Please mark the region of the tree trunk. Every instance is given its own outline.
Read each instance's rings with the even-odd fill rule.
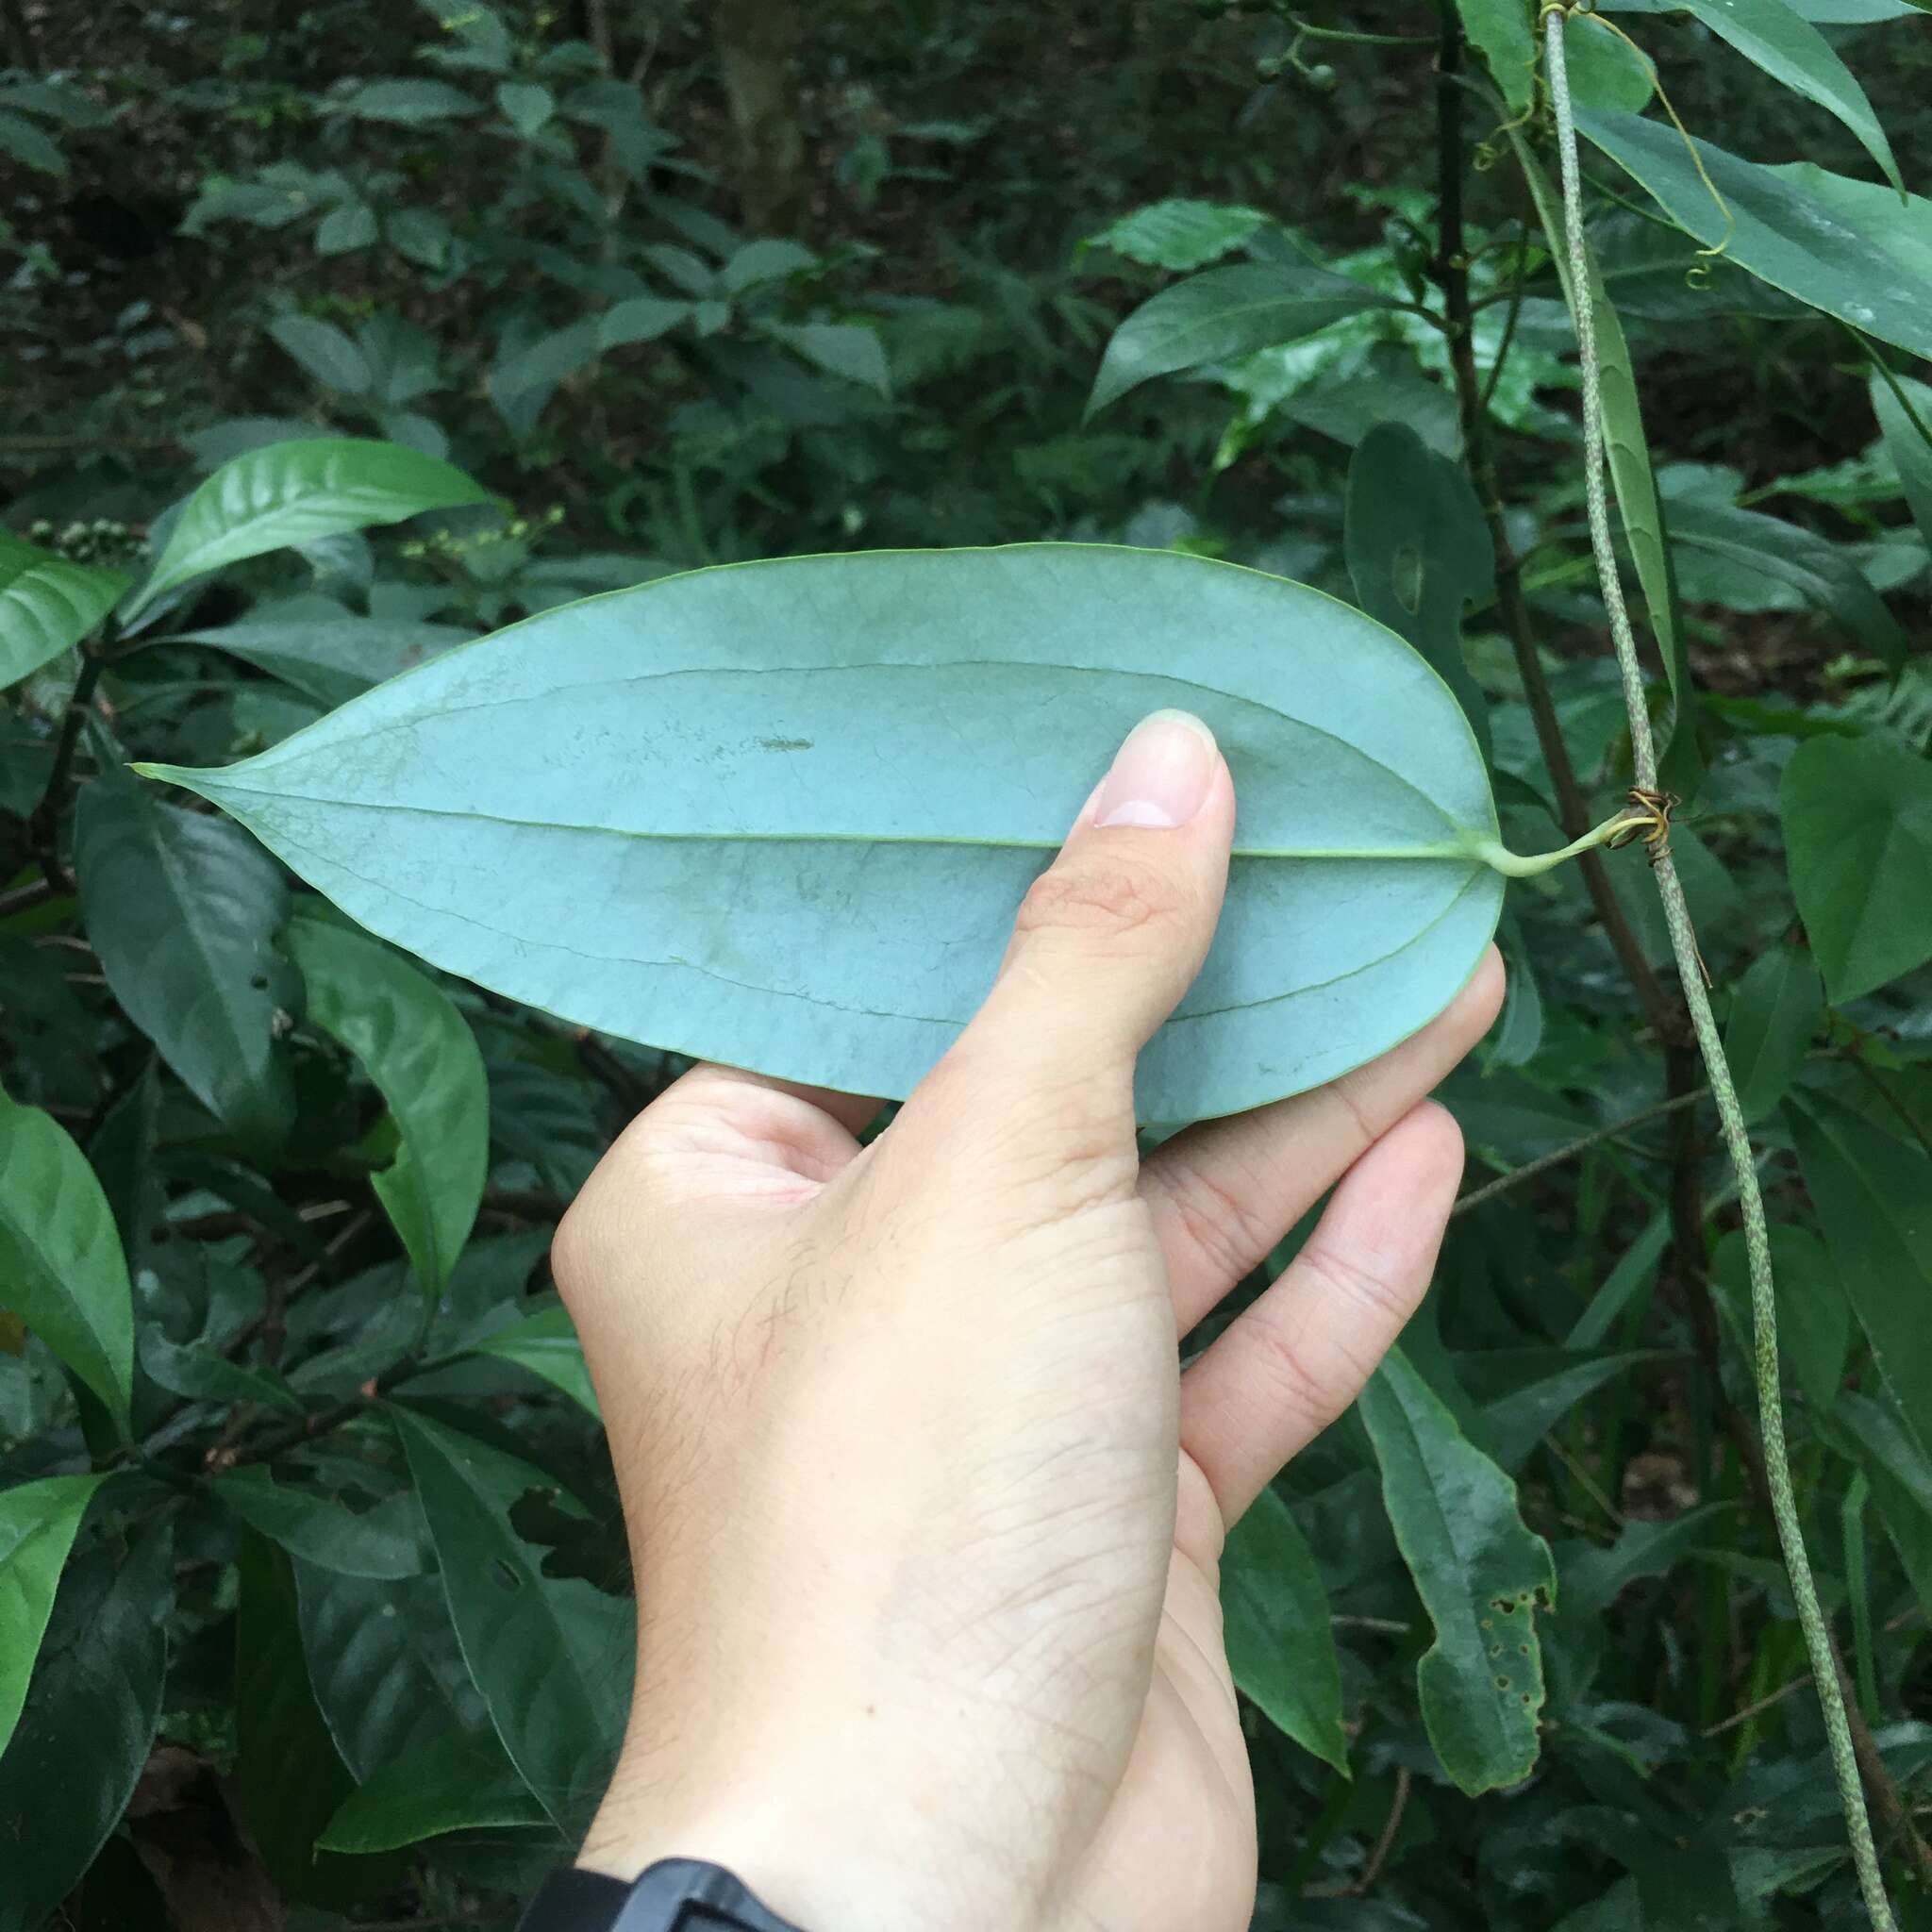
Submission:
[[[717,0],[713,9],[714,34],[738,141],[738,186],[741,220],[754,233],[789,232],[799,227],[805,211],[804,138],[799,120],[794,56],[802,35],[797,0]]]

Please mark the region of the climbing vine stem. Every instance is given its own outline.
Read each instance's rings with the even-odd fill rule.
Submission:
[[[1819,1698],[1860,1889],[1872,1924],[1882,1932],[1896,1932],[1872,1833],[1831,1639],[1818,1598],[1795,1499],[1785,1436],[1772,1270],[1764,1208],[1743,1116],[1707,991],[1694,930],[1680,880],[1665,843],[1654,853],[1654,870],[1679,976],[1737,1182],[1750,1274],[1757,1385],[1767,1489]],[[1547,83],[1556,117],[1571,299],[1582,373],[1586,493],[1591,535],[1628,712],[1637,787],[1657,791],[1656,755],[1639,659],[1610,535],[1593,298],[1583,226],[1579,159],[1565,59],[1565,6],[1553,3],[1542,10]]]

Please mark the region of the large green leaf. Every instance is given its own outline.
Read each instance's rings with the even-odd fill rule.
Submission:
[[[1932,207],[1917,196],[1903,207],[1896,193],[1879,185],[1851,181],[1807,163],[1773,168],[1750,162],[1699,140],[1695,151],[1734,218],[1731,229],[1675,129],[1640,116],[1579,109],[1577,128],[1636,178],[1679,227],[1803,302],[1920,355],[1932,355]]]
[[[1852,131],[1901,193],[1905,188],[1888,139],[1861,86],[1819,28],[1781,0],[1681,0],[1690,12],[1774,79],[1828,110]]]
[[[289,922],[284,942],[305,976],[308,1016],[360,1059],[396,1121],[401,1144],[393,1164],[374,1176],[374,1185],[408,1252],[419,1284],[432,1301],[440,1296],[471,1229],[481,1196],[488,1159],[488,1090],[481,1055],[462,1015],[428,978],[387,949],[336,924],[299,914]]]
[[[371,687],[471,639],[474,634],[456,625],[344,615],[340,617],[252,619],[216,628],[183,632],[175,640],[208,644],[254,664],[330,708],[347,702]]]
[[[1455,0],[1466,34],[1483,54],[1496,84],[1514,114],[1526,114],[1534,99],[1537,53],[1533,8],[1524,0]]]
[[[489,502],[490,492],[453,466],[399,444],[355,439],[327,438],[275,442],[238,456],[209,475],[183,507],[152,574],[130,606],[130,615],[164,592],[196,576],[265,552],[376,525],[393,523],[430,509]]]
[[[493,1732],[451,1731],[386,1766],[345,1799],[318,1840],[324,1848],[345,1853],[374,1853],[402,1848],[448,1832],[491,1827],[550,1827],[550,1816],[525,1785]]]
[[[311,1690],[300,1631],[296,1591],[289,1558],[273,1541],[253,1530],[243,1530],[238,1559],[240,1592],[236,1623],[234,1688],[238,1788],[253,1841],[272,1876],[283,1890],[305,1901],[323,1906],[341,1906],[381,1890],[400,1874],[399,1861],[351,1858],[315,1849],[318,1838],[354,1784],[334,1745]]]
[[[602,1415],[575,1328],[561,1304],[537,1311],[474,1343],[471,1353],[488,1355],[513,1362],[552,1384],[593,1416]]]
[[[1462,617],[1467,601],[1486,595],[1494,585],[1493,552],[1479,499],[1459,464],[1430,450],[1406,423],[1387,422],[1374,427],[1357,447],[1348,470],[1344,531],[1345,559],[1362,609],[1419,650],[1457,697],[1487,757],[1490,741],[1487,703],[1463,654]]]
[[[40,1932],[49,1915],[84,1874],[123,1815],[150,1753],[158,1716],[175,1591],[169,1524],[165,1520],[141,1533],[124,1561],[103,1548],[75,1560],[64,1574],[42,1659],[10,1742],[0,1759],[0,1840],[5,1845],[4,1882],[0,1882],[0,1932]]]
[[[1786,1111],[1802,1170],[1841,1283],[1885,1382],[1926,1446],[1932,1436],[1932,1160],[1828,1095],[1807,1092],[1788,1102]]]
[[[1363,1391],[1357,1406],[1380,1466],[1384,1499],[1394,1536],[1435,1629],[1435,1642],[1417,1666],[1424,1723],[1444,1770],[1470,1795],[1523,1780],[1536,1764],[1544,1685],[1535,1610],[1554,1602],[1557,1577],[1549,1546],[1523,1524],[1514,1483],[1463,1435],[1451,1412],[1397,1348],[1388,1356]]]
[[[423,1540],[420,1513],[407,1494],[360,1513],[318,1493],[275,1481],[266,1467],[238,1468],[212,1479],[213,1491],[235,1516],[296,1557],[326,1569],[371,1579],[394,1579],[422,1574],[434,1565]]]
[[[1658,759],[1660,782],[1685,798],[1693,794],[1702,777],[1702,758],[1697,741],[1695,688],[1681,625],[1663,511],[1642,419],[1641,399],[1627,341],[1594,252],[1586,242],[1585,262],[1595,324],[1604,439],[1618,509],[1673,697],[1673,720]],[[1538,210],[1551,255],[1568,296],[1570,276],[1562,207],[1544,171],[1521,135],[1513,128],[1508,135]]]
[[[629,1603],[603,1595],[581,1578],[555,1579],[541,1574],[540,1552],[515,1535],[508,1511],[524,1491],[555,1486],[517,1459],[417,1412],[391,1410],[417,1482],[439,1557],[447,1598],[467,1661],[511,1761],[561,1829],[578,1832],[600,1798],[625,1724],[632,1619]]]
[[[1228,1534],[1221,1563],[1220,1589],[1227,1657],[1236,1685],[1288,1735],[1311,1753],[1347,1773],[1347,1740],[1342,1724],[1341,1688],[1327,1598],[1310,1547],[1284,1500],[1270,1489],[1263,1491]]]
[[[217,773],[146,766],[217,801],[366,926],[476,982],[616,1035],[850,1091],[904,1096],[956,1036],[991,986],[1018,906],[1129,727],[1161,705],[1192,708],[1216,730],[1242,808],[1228,900],[1203,975],[1140,1061],[1140,1104],[1163,1121],[1232,1111],[1324,1082],[1404,1038],[1446,1005],[1482,956],[1501,906],[1495,820],[1480,754],[1455,698],[1409,646],[1356,611],[1304,586],[1174,553],[1041,544],[990,551],[868,553],[702,571],[552,610],[384,686],[256,758]]]
[[[1809,1228],[1774,1223],[1769,1229],[1781,1357],[1811,1407],[1820,1413],[1834,1407],[1844,1374],[1851,1336],[1851,1310],[1832,1253]],[[1748,1258],[1742,1231],[1734,1229],[1724,1234],[1711,1257],[1711,1277],[1735,1312],[1740,1341],[1748,1350],[1753,1343]]]
[[[1392,306],[1393,297],[1307,262],[1272,260],[1208,270],[1166,289],[1130,314],[1110,338],[1086,409],[1089,417],[1149,378],[1243,357],[1300,338],[1365,308]]]
[[[1894,673],[1903,667],[1910,641],[1873,584],[1843,551],[1811,531],[1758,512],[1691,497],[1673,502],[1670,526],[1673,540],[1739,566],[1749,579],[1768,577],[1790,586],[1814,607],[1827,613]]]
[[[128,585],[127,575],[66,560],[0,530],[0,690],[16,683],[92,632]]]
[[[272,942],[288,911],[283,874],[258,846],[220,820],[168,805],[110,762],[80,794],[75,822],[75,866],[89,937],[115,998],[191,1091],[238,1135],[270,1145],[280,1142],[294,1115],[294,1085],[275,1036],[299,1000],[299,987]]]
[[[1747,1122],[1764,1117],[1779,1103],[1802,1064],[1823,1015],[1824,998],[1818,970],[1810,955],[1794,946],[1780,944],[1757,958],[1740,982],[1733,999],[1724,1036],[1725,1052]]]
[[[0,1753],[13,1734],[66,1559],[89,1503],[104,1476],[89,1474],[41,1478],[0,1492]]]
[[[17,1104],[0,1090],[0,1306],[21,1318],[125,1424],[131,1395],[133,1342],[132,1293],[121,1241],[109,1205],[92,1170],[73,1139],[45,1112]]]
[[[1922,539],[1932,548],[1932,387],[1904,375],[1889,381],[1874,374],[1870,384],[1871,401],[1888,451],[1897,468],[1908,508]]]
[[[1839,1005],[1859,997],[1932,959],[1932,764],[1890,737],[1823,737],[1801,743],[1786,767],[1780,790],[1780,809],[1794,895],[1831,1001]]]

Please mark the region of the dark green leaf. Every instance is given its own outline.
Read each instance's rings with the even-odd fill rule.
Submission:
[[[1932,1607],[1932,1459],[1890,1405],[1847,1391],[1840,1396],[1831,1421],[1849,1434],[1850,1441],[1838,1443],[1862,1465],[1882,1517],[1922,1607]]]
[[[602,1417],[578,1339],[566,1310],[559,1305],[531,1314],[475,1343],[471,1352],[492,1356],[517,1363],[555,1386],[593,1416]]]
[[[0,690],[17,683],[92,633],[130,582],[125,573],[72,562],[0,531]]]
[[[341,103],[341,110],[356,117],[408,125],[419,125],[478,112],[479,104],[471,96],[449,83],[427,79],[399,78],[366,82]]]
[[[1793,892],[1830,998],[1836,1006],[1861,997],[1932,958],[1932,764],[1891,738],[1812,739],[1798,746],[1787,765],[1780,791],[1780,808]]]
[[[597,345],[603,350],[658,339],[692,315],[692,304],[641,296],[617,303],[601,316],[597,327]]]
[[[160,1388],[191,1399],[229,1404],[255,1403],[298,1416],[304,1411],[304,1405],[278,1370],[265,1365],[252,1365],[230,1359],[207,1340],[185,1344],[174,1341],[156,1325],[142,1327],[137,1345],[142,1369]]]
[[[279,548],[308,543],[333,534],[397,522],[429,509],[489,502],[489,493],[458,469],[398,444],[334,438],[274,442],[233,458],[208,478],[183,507],[151,575],[137,593],[129,615],[169,590],[208,572]]]
[[[269,335],[322,386],[358,398],[369,394],[374,387],[374,375],[360,349],[343,330],[329,323],[306,315],[293,313],[282,315],[269,325]]]
[[[1172,553],[1045,544],[979,552],[865,553],[698,572],[551,611],[384,686],[256,759],[218,774],[143,766],[218,801],[364,924],[467,977],[606,1032],[856,1091],[903,1096],[946,1047],[991,985],[1019,903],[1132,724],[1164,704],[1198,709],[1227,754],[1244,814],[1226,907],[1204,974],[1138,1063],[1144,1114],[1164,1121],[1232,1111],[1327,1080],[1405,1037],[1448,1002],[1481,958],[1500,908],[1493,810],[1478,748],[1451,692],[1406,643],[1337,601],[1275,578]]]
[[[0,1304],[23,1319],[125,1424],[131,1394],[133,1341],[132,1294],[121,1241],[109,1206],[87,1159],[69,1135],[47,1113],[17,1104],[0,1090]]]
[[[105,1477],[97,1474],[44,1477],[0,1492],[0,1752],[4,1752],[19,1718],[63,1568],[90,1500]]]
[[[473,633],[454,625],[343,616],[340,618],[248,620],[216,628],[179,633],[180,640],[210,645],[258,666],[329,708],[348,702],[370,687],[471,640]]]
[[[0,1761],[0,1932],[35,1932],[81,1876],[124,1814],[156,1735],[174,1596],[170,1525],[164,1521],[141,1533],[123,1562],[104,1547],[74,1561],[64,1574],[42,1661],[12,1738]]]
[[[1647,58],[1627,39],[1588,11],[1566,19],[1566,65],[1573,100],[1577,108],[1641,113],[1655,92],[1655,70]],[[1574,24],[1580,27],[1573,36],[1567,29]]]
[[[1906,208],[1892,191],[1835,175],[1806,162],[1774,169],[1747,161],[1702,141],[1693,141],[1697,157],[1733,215],[1730,227],[1675,128],[1640,116],[1579,109],[1577,128],[1636,178],[1680,228],[1795,297],[1868,333],[1923,355],[1932,355],[1932,262],[1924,256],[1925,225],[1932,221],[1932,206],[1914,196]]]
[[[1234,359],[1294,340],[1366,308],[1392,306],[1392,297],[1308,263],[1281,261],[1211,269],[1163,291],[1125,318],[1109,340],[1086,411],[1089,418],[1139,384],[1154,377]]]
[[[424,1541],[420,1510],[407,1494],[359,1513],[311,1491],[275,1482],[266,1467],[235,1469],[213,1479],[213,1491],[239,1519],[282,1545],[291,1555],[326,1569],[371,1579],[393,1579],[422,1574],[434,1565]]]
[[[1521,0],[1456,0],[1467,38],[1483,53],[1496,85],[1514,114],[1527,114],[1534,97],[1538,50],[1532,27],[1532,9]]]
[[[519,134],[527,140],[540,131],[552,118],[556,104],[550,90],[541,85],[525,82],[503,82],[496,87],[495,96],[498,107]]]
[[[1435,453],[1404,423],[1389,422],[1373,428],[1357,446],[1348,471],[1344,542],[1347,564],[1362,610],[1404,638],[1423,655],[1455,693],[1488,758],[1490,740],[1487,704],[1463,654],[1461,625],[1466,602],[1488,595],[1494,583],[1493,554],[1480,503],[1460,465]]]
[[[1424,1719],[1443,1768],[1463,1791],[1473,1794],[1522,1781],[1536,1765],[1544,1688],[1535,1610],[1554,1603],[1557,1578],[1550,1549],[1522,1523],[1514,1482],[1463,1437],[1453,1416],[1397,1349],[1390,1353],[1363,1391],[1357,1406],[1380,1464],[1384,1500],[1397,1542],[1435,1629],[1435,1642],[1417,1666]]]
[[[1806,1183],[1820,1219],[1835,1268],[1887,1385],[1916,1428],[1932,1422],[1932,1164],[1923,1153],[1874,1126],[1857,1112],[1825,1095],[1808,1092],[1787,1103],[1787,1114]]]
[[[388,949],[339,925],[298,913],[288,924],[284,943],[305,976],[309,1018],[358,1057],[391,1109],[401,1141],[395,1159],[372,1181],[408,1252],[419,1284],[432,1301],[440,1297],[475,1221],[488,1165],[488,1090],[481,1055],[462,1015],[428,978]]]
[[[766,324],[766,333],[808,361],[832,375],[853,381],[889,397],[891,391],[891,378],[880,336],[875,330],[859,325],[818,324],[791,325]]]
[[[288,898],[281,872],[256,844],[221,821],[162,803],[117,765],[108,763],[81,794],[75,820],[75,868],[91,941],[117,1001],[191,1091],[237,1134],[270,1147],[279,1144],[293,1119],[294,1086],[276,1036],[299,1003],[299,986],[272,943],[287,916]]]
[[[1832,1254],[1810,1229],[1774,1223],[1769,1229],[1781,1359],[1814,1411],[1824,1412],[1834,1407],[1844,1374],[1851,1337],[1851,1310]],[[1741,1230],[1731,1230],[1723,1237],[1711,1257],[1712,1279],[1734,1311],[1740,1343],[1747,1348],[1754,1345],[1748,1260]]]
[[[1239,205],[1225,206],[1197,200],[1171,199],[1139,208],[1088,238],[1081,247],[1105,247],[1134,261],[1176,272],[1200,268],[1235,249],[1257,229],[1269,225],[1270,217],[1258,208]]]
[[[318,1840],[325,1850],[365,1854],[399,1849],[449,1832],[487,1827],[550,1827],[550,1817],[521,1778],[493,1732],[450,1731],[383,1768],[344,1801]]]
[[[1793,945],[1778,945],[1759,958],[1743,975],[1733,998],[1724,1038],[1725,1050],[1746,1121],[1761,1119],[1777,1106],[1802,1065],[1824,1014],[1824,996],[1819,973],[1810,956]]]
[[[539,1554],[509,1529],[508,1511],[525,1491],[552,1487],[536,1470],[416,1412],[396,1408],[391,1413],[409,1457],[438,1553],[448,1602],[471,1670],[510,1759],[560,1828],[575,1836],[599,1800],[622,1735],[633,1621],[628,1604],[606,1596],[580,1579],[557,1580],[542,1575]]]
[[[1347,1774],[1347,1740],[1342,1724],[1341,1689],[1327,1597],[1308,1544],[1284,1500],[1268,1489],[1228,1533],[1222,1559],[1220,1583],[1226,1650],[1235,1683],[1274,1724],[1307,1750]]]
[[[1906,499],[1921,537],[1932,548],[1932,387],[1906,376],[1896,376],[1890,382],[1875,374],[1870,381],[1871,401],[1888,451],[1898,470]]]

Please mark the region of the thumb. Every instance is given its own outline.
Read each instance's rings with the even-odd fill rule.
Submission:
[[[1132,1133],[1132,1078],[1136,1055],[1181,1000],[1208,953],[1223,901],[1236,812],[1231,777],[1208,726],[1187,712],[1165,709],[1147,718],[1128,736],[1052,866],[1035,883],[1023,903],[996,986],[956,1048],[1008,1102],[1029,1091],[1077,1092]]]

